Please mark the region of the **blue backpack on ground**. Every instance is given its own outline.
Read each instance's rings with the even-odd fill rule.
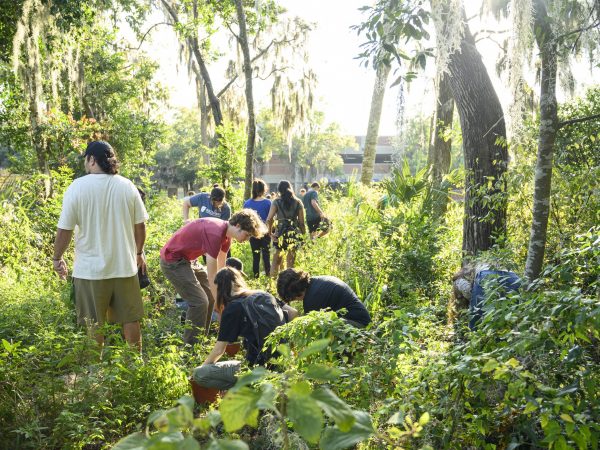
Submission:
[[[505,293],[518,290],[521,285],[521,280],[514,272],[495,270],[481,270],[476,276],[473,285],[471,296],[469,310],[470,316],[469,327],[471,331],[475,330],[478,323],[482,318],[484,313],[483,306],[483,302],[485,297],[484,284],[486,284],[494,279]]]

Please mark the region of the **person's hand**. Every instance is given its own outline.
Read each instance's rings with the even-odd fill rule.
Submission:
[[[58,260],[53,260],[53,264],[55,272],[57,273],[60,279],[65,280],[66,280],[68,273],[68,271],[65,260],[61,258]]]
[[[193,221],[194,220],[196,220],[192,218],[188,218],[183,220],[184,225],[185,225]]]
[[[139,270],[141,267],[142,274],[146,274],[146,270],[147,266],[146,267],[145,256],[143,252],[142,254],[138,254],[136,258],[136,263]]]

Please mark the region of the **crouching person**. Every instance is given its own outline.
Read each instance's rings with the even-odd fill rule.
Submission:
[[[372,321],[369,313],[354,291],[344,282],[337,277],[329,276],[316,276],[312,277],[306,272],[295,269],[287,269],[280,273],[277,282],[277,291],[280,298],[286,302],[297,301],[303,301],[304,314],[315,310],[330,309],[336,312],[349,324],[358,328],[365,328]],[[346,312],[342,313],[343,308]]]
[[[265,365],[272,355],[267,351],[262,350],[265,339],[275,328],[296,317],[297,311],[287,305],[280,306],[277,300],[269,293],[262,291],[250,290],[240,272],[230,267],[225,267],[218,272],[214,281],[217,288],[216,308],[222,313],[218,337],[214,347],[202,365],[193,370],[193,380],[202,387],[224,390],[230,389],[237,382],[237,373],[240,369],[241,361],[235,360],[220,362],[218,361],[224,353],[228,343],[237,341],[241,335],[246,352],[246,358],[250,365]]]

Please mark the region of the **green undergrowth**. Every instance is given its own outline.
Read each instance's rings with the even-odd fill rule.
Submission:
[[[62,187],[69,175],[57,172],[57,195],[47,202],[35,196],[34,182],[17,196],[2,199],[0,293],[0,448],[112,448],[120,439],[119,448],[349,448],[477,448],[496,449],[535,448],[578,449],[597,448],[599,435],[600,313],[599,293],[600,241],[598,228],[582,222],[564,246],[550,256],[543,276],[528,290],[507,296],[492,288],[486,297],[487,316],[474,333],[467,330],[467,314],[450,300],[450,277],[459,267],[462,230],[462,204],[451,201],[441,216],[424,176],[399,171],[393,185],[367,188],[351,184],[343,191],[321,193],[321,201],[333,224],[330,234],[313,242],[306,242],[298,253],[297,266],[315,275],[332,274],[346,281],[362,298],[372,314],[373,324],[362,330],[348,326],[332,312],[312,312],[280,328],[269,340],[281,355],[269,370],[246,368],[236,388],[211,408],[191,403],[188,376],[212,348],[216,333],[193,348],[183,347],[180,314],[174,304],[174,291],[158,270],[158,250],[181,224],[179,201],[151,192],[147,203],[150,215],[146,252],[152,285],[144,293],[146,316],[143,325],[144,350],[141,356],[131,353],[114,327],[105,329],[108,343],[101,357],[96,346],[76,324],[69,284],[56,279],[50,258]],[[520,245],[509,237],[506,248],[483,255],[488,261],[518,271],[524,260],[507,250]],[[235,244],[231,252],[251,268],[251,256],[248,244]],[[274,292],[274,283],[263,277],[249,284]],[[380,201],[383,194],[394,194],[383,210]]]

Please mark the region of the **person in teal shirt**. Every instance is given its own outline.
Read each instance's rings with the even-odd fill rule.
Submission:
[[[328,221],[318,202],[318,193],[320,189],[320,186],[318,182],[313,182],[310,188],[303,197],[302,200],[306,213],[306,219],[311,239],[322,236],[328,232]]]

